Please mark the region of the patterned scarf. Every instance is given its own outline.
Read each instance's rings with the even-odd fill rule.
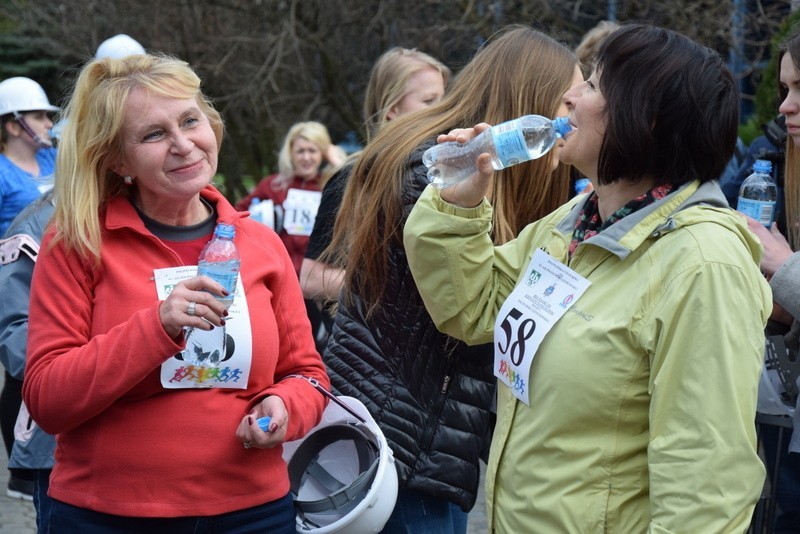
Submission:
[[[601,221],[599,212],[597,195],[593,192],[586,200],[576,222],[572,240],[569,247],[569,256],[571,257],[579,243],[601,232],[625,217],[665,197],[675,189],[674,185],[667,184],[657,186],[638,197],[633,199],[618,209],[609,217],[605,221]]]

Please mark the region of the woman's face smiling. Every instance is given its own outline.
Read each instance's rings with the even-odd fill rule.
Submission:
[[[157,220],[171,220],[175,214],[195,202],[201,190],[210,183],[216,172],[218,157],[217,140],[207,117],[202,111],[194,98],[178,99],[154,94],[143,88],[135,88],[130,93],[125,104],[124,123],[122,130],[123,154],[120,164],[114,167],[116,173],[133,177],[137,185],[136,200],[146,213]]]
[[[596,179],[600,150],[604,137],[607,124],[607,119],[605,114],[606,102],[599,89],[600,74],[595,70],[588,80],[572,88],[565,93],[563,100],[569,111],[570,121],[574,130],[567,135],[565,144],[559,154],[560,160],[577,168],[582,174],[591,179]]]

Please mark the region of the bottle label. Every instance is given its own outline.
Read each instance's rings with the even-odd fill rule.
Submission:
[[[737,204],[737,211],[746,215],[758,221],[763,225],[767,227],[771,226],[774,216],[775,202],[771,201],[760,201],[739,197]]]
[[[237,259],[223,262],[210,262],[200,261],[198,265],[198,275],[208,276],[223,286],[232,298],[235,292],[240,267],[240,263]]]
[[[519,119],[517,119],[495,126],[491,130],[497,158],[501,163],[504,168],[526,161],[530,159]]]

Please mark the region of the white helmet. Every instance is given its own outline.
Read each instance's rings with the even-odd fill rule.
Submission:
[[[343,396],[334,398],[324,411],[321,422],[302,439],[284,443],[283,456],[288,465],[291,487],[295,502],[297,532],[319,534],[360,534],[380,532],[393,512],[398,492],[398,478],[393,455],[382,432],[363,404],[355,398]]]
[[[144,47],[136,40],[125,34],[118,34],[103,41],[99,46],[94,57],[99,59],[108,57],[118,59],[131,55],[135,55],[146,54]]]
[[[31,79],[26,77],[13,77],[0,82],[0,116],[15,112],[40,111],[59,111],[58,107],[51,105],[44,90],[38,83]]]

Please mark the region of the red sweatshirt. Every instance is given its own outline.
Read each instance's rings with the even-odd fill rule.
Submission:
[[[288,473],[279,448],[246,450],[234,435],[241,418],[266,395],[280,395],[289,412],[288,441],[303,436],[320,420],[325,398],[303,379],[285,377],[294,373],[315,378],[328,389],[329,382],[313,340],[300,289],[292,264],[276,234],[264,225],[243,217],[212,187],[205,188],[201,195],[216,206],[219,221],[236,225],[236,242],[242,257],[241,274],[252,324],[253,358],[247,389],[163,389],[159,375],[160,365],[185,347],[167,334],[161,325],[153,269],[183,265],[177,254],[147,230],[128,200],[115,198],[101,215],[103,234],[101,263],[97,266],[65,251],[60,243],[50,249],[52,231],[45,237],[34,273],[31,295],[28,355],[23,397],[35,420],[48,432],[57,434],[56,464],[50,480],[50,496],[76,506],[118,515],[157,517],[219,514],[262,504],[283,497],[289,490]]]

